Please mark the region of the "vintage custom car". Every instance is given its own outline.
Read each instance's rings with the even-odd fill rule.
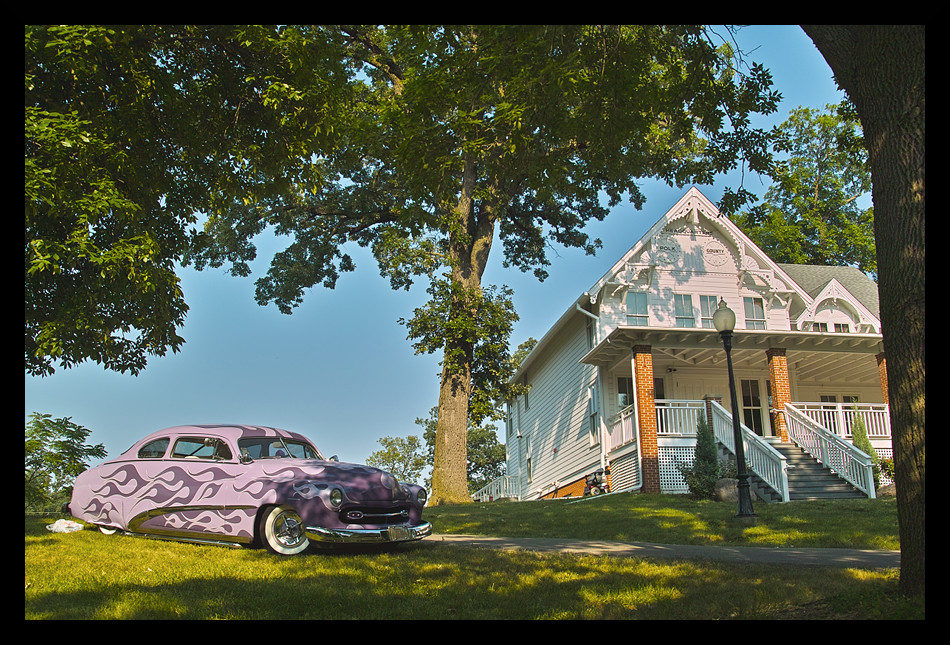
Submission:
[[[325,459],[313,443],[301,434],[269,427],[244,425],[195,425],[169,428],[146,436],[119,457],[89,469],[77,477],[68,509],[74,517],[99,527],[105,534],[119,531],[159,538],[240,545],[260,545],[277,554],[290,555],[304,552],[312,542],[336,544],[396,543],[424,538],[431,533],[431,525],[421,519],[427,491],[419,485],[400,483],[390,473],[371,467]]]

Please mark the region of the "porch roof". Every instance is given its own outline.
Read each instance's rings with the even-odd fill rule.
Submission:
[[[733,334],[733,359],[738,367],[760,367],[766,364],[765,351],[774,348],[785,348],[789,361],[801,368],[811,364],[815,369],[832,371],[853,360],[853,354],[873,356],[883,351],[882,335],[876,334],[841,334],[793,331],[757,330],[737,330]],[[612,367],[622,360],[629,360],[632,348],[637,345],[650,345],[655,355],[683,364],[698,366],[712,366],[725,362],[725,356],[720,335],[713,329],[693,329],[619,326],[579,361],[583,363],[608,368]],[[860,361],[859,370],[865,378],[876,378],[876,361]]]

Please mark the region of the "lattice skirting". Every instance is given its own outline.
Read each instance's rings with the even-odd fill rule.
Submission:
[[[677,466],[681,464],[685,467],[690,467],[695,459],[695,446],[664,446],[660,445],[658,450],[660,485],[662,493],[685,494],[690,492],[687,485]]]
[[[640,473],[638,465],[638,452],[634,451],[612,461],[610,466],[611,476],[611,490],[616,491],[626,490],[636,487],[640,484]]]

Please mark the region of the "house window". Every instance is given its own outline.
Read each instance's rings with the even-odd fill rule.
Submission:
[[[648,326],[647,301],[647,294],[640,292],[633,292],[627,291],[626,299],[627,325]]]
[[[742,395],[743,421],[746,426],[756,434],[760,436],[763,436],[762,411],[762,401],[760,395],[759,384],[757,380],[752,380],[742,379],[740,383]]]
[[[595,345],[595,337],[596,333],[595,326],[595,321],[589,318],[588,318],[586,322],[586,331],[587,335],[588,349],[593,349]]]
[[[828,331],[827,327],[827,323],[821,322],[814,322],[812,326],[812,331],[817,332],[825,333]]]
[[[525,443],[525,476],[527,481],[530,482],[532,481],[533,473],[533,467],[531,453],[531,442],[529,438]]]
[[[598,443],[599,409],[597,394],[597,384],[594,383],[589,386],[588,395],[588,423],[589,443],[592,447]]]
[[[700,296],[701,312],[701,328],[714,329],[713,316],[718,307],[716,296],[708,296],[704,295]]]
[[[674,304],[675,326],[682,328],[690,328],[695,327],[695,318],[692,305],[692,297],[688,294],[674,294]]]
[[[618,408],[621,409],[633,404],[634,400],[633,385],[633,379],[630,377],[617,377],[618,401]]]
[[[849,324],[845,323],[834,323],[835,333],[850,333],[850,329]]]
[[[746,329],[766,329],[766,323],[764,306],[762,298],[744,297],[744,305],[746,324]]]

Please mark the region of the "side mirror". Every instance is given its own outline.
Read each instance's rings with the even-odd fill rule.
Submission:
[[[328,461],[340,462],[339,461],[339,459],[337,455],[334,455],[330,457]]]

